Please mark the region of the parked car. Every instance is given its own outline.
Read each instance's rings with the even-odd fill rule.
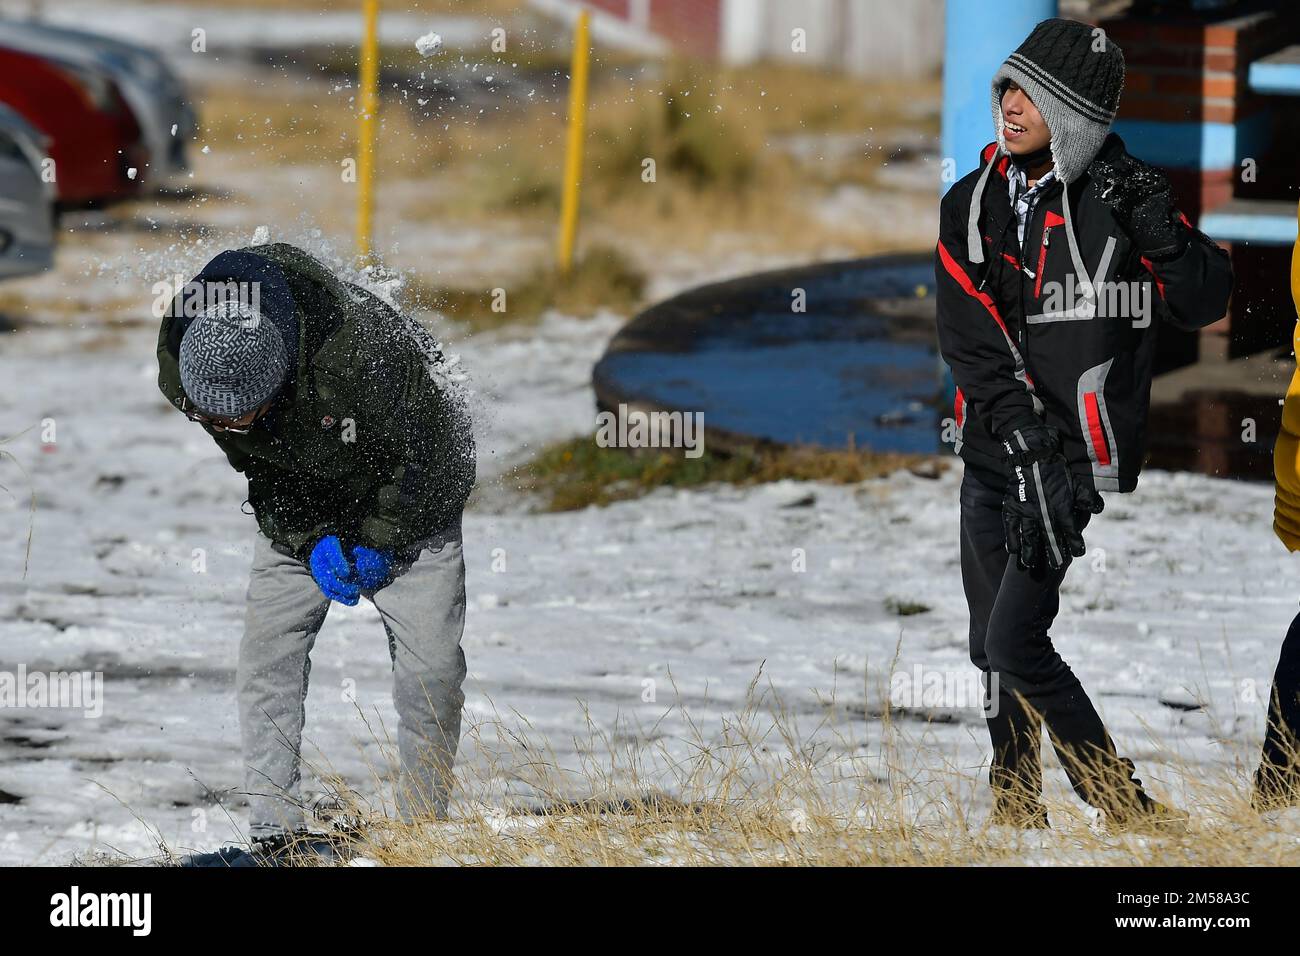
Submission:
[[[36,273],[52,267],[55,235],[54,187],[41,178],[41,164],[46,155],[47,139],[43,134],[10,108],[0,104],[0,279]]]
[[[0,103],[6,104],[49,138],[49,158],[54,159],[55,187],[59,206],[73,206],[119,198],[139,192],[141,179],[139,173],[149,158],[140,127],[112,77],[100,69],[0,47]]]
[[[186,146],[196,132],[196,118],[181,81],[160,53],[143,46],[85,31],[31,21],[0,19],[0,46],[107,72],[116,83],[142,130],[150,158],[140,171],[141,181],[154,185],[163,185],[188,169]]]

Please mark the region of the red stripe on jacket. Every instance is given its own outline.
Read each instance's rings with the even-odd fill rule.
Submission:
[[[980,302],[996,322],[1006,338],[1010,341],[1010,335],[1007,327],[991,297],[987,293],[977,290],[967,273],[959,265],[940,241],[937,246],[941,261],[945,269],[960,286],[966,294]]]
[[[1096,392],[1087,392],[1084,396],[1085,408],[1089,431],[1099,464],[1106,466],[1111,463],[1111,456],[1100,417],[1099,407]]]

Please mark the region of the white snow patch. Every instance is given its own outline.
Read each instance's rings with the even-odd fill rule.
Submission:
[[[442,38],[437,32],[430,32],[419,37],[415,42],[416,48],[420,55],[426,57],[430,56],[442,48],[443,42]]]

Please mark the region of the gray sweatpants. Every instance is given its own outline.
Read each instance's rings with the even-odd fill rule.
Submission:
[[[466,663],[460,645],[465,617],[465,573],[459,522],[396,561],[393,581],[377,592],[363,592],[377,607],[387,633],[394,674],[394,700],[398,716],[397,736],[401,767],[396,798],[403,819],[445,814],[452,783],[452,767],[459,739]],[[251,836],[256,836],[299,825],[305,819],[299,796],[301,744],[312,647],[331,604],[316,585],[307,566],[257,534],[236,678]]]

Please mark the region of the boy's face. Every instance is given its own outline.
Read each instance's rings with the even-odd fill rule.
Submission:
[[[208,416],[198,412],[191,411],[186,413],[187,418],[204,425],[216,432],[221,433],[247,434],[255,422],[269,411],[274,403],[273,399],[263,404],[260,408],[256,409],[237,419],[224,418],[217,416]]]
[[[1026,93],[1012,80],[1004,92],[1001,101],[1005,140],[1008,151],[1015,154],[1028,154],[1048,146],[1051,139],[1051,134],[1043,118]]]

